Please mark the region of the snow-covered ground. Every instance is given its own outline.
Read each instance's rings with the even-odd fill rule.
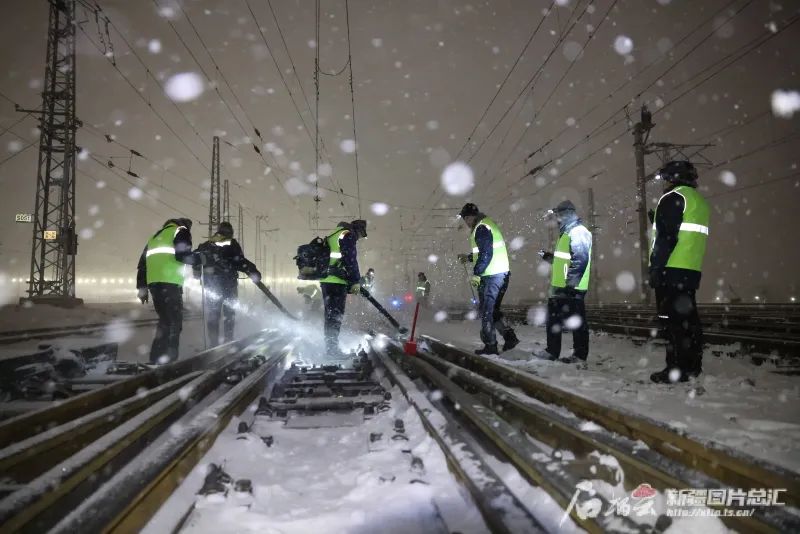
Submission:
[[[478,511],[448,469],[443,453],[425,431],[419,418],[398,390],[393,389],[390,409],[364,421],[358,411],[355,418],[330,416],[333,427],[297,428],[257,416],[251,431],[244,437],[235,433],[240,419],[234,418],[196,468],[150,522],[144,533],[169,532],[197,498],[195,510],[183,527],[187,533],[261,532],[286,534],[315,532],[382,533],[409,533],[448,532],[479,533],[488,532]],[[220,464],[233,479],[250,478],[253,488],[252,498],[230,490],[227,497],[196,497],[210,463]],[[395,418],[403,419],[407,440],[391,440]],[[381,450],[370,450],[370,433],[383,433]],[[261,436],[272,436],[275,442],[267,447]],[[423,462],[412,466],[412,455]]]
[[[768,363],[756,367],[746,359],[713,356],[710,351],[724,347],[712,347],[706,351],[703,364],[704,372],[696,382],[665,386],[650,383],[649,374],[664,367],[664,348],[654,344],[636,345],[629,339],[615,335],[591,333],[588,369],[580,370],[577,365],[529,359],[532,350],[546,346],[545,331],[540,327],[520,325],[515,327],[522,342],[517,348],[498,357],[505,363],[532,373],[552,384],[604,404],[635,410],[699,437],[718,442],[751,455],[779,464],[794,471],[800,471],[800,412],[797,408],[800,397],[800,377],[774,374],[775,367]],[[479,332],[480,325],[478,321],[442,322],[426,320],[419,326],[419,331],[468,350],[480,347]],[[562,344],[562,358],[570,353],[572,343],[571,335],[565,334]]]

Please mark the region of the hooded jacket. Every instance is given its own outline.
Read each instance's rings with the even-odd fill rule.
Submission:
[[[589,264],[592,242],[592,236],[581,220],[574,211],[567,211],[561,216],[562,220],[559,230],[561,234],[567,233],[570,237],[570,251],[571,257],[566,277],[567,288],[573,289],[578,286]]]
[[[203,270],[203,276],[209,285],[217,284],[236,285],[239,271],[249,275],[259,272],[255,264],[246,259],[240,245],[236,239],[217,233],[212,238],[199,246],[196,252],[204,255],[207,262]],[[200,266],[196,265],[193,270],[196,277],[200,276]]]

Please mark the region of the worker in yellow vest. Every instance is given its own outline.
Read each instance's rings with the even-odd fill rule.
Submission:
[[[150,353],[150,363],[158,365],[178,360],[180,333],[182,329],[184,266],[202,263],[202,255],[192,251],[191,230],[192,220],[184,218],[167,220],[160,230],[149,239],[140,257],[137,269],[137,283],[138,297],[143,305],[149,301],[148,293],[153,299],[153,305],[158,316],[158,322]]]
[[[327,354],[334,359],[340,359],[346,356],[340,349],[338,341],[348,293],[358,295],[361,291],[360,277],[356,244],[359,238],[367,238],[367,221],[359,219],[351,222],[340,222],[334,232],[326,237],[330,251],[328,275],[320,281],[325,313],[324,320],[324,337]]]
[[[651,381],[659,383],[685,382],[701,373],[703,345],[702,330],[694,293],[699,287],[709,228],[710,211],[707,202],[696,189],[698,176],[695,168],[689,161],[670,161],[655,175],[656,179],[664,181],[665,191],[659,201],[653,217],[653,231],[649,264],[649,285],[655,290],[657,310],[662,330],[666,335],[666,366],[662,371],[651,374]]]
[[[589,288],[592,236],[577,214],[575,205],[569,200],[565,200],[551,210],[559,226],[560,233],[554,252],[538,251],[542,259],[552,264],[550,294],[548,300],[548,311],[546,327],[547,349],[535,351],[533,355],[540,359],[565,362],[584,361],[588,358],[589,342],[589,333],[585,308],[585,296]],[[571,330],[573,334],[573,357],[560,360],[562,330]]]
[[[479,298],[479,312],[481,319],[481,337],[484,347],[474,352],[480,355],[499,354],[495,331],[499,331],[504,339],[503,351],[513,349],[519,342],[514,330],[507,324],[501,310],[502,300],[508,288],[510,279],[510,267],[508,253],[503,236],[497,224],[479,210],[474,203],[466,203],[459,214],[471,231],[470,241],[472,249],[470,253],[457,256],[462,263],[474,262],[473,274],[470,280],[471,285],[477,289]]]

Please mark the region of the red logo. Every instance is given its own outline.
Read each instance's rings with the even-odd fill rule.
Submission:
[[[637,488],[632,491],[632,497],[640,499],[652,497],[656,495],[657,491],[649,484],[645,483],[641,483]]]

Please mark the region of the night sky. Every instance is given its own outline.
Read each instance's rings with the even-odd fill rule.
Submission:
[[[537,261],[536,250],[553,247],[542,214],[562,199],[570,198],[585,218],[589,186],[596,199],[599,287],[605,299],[632,299],[631,274],[639,276],[632,125],[645,103],[655,115],[650,141],[715,145],[694,158],[700,165],[700,189],[714,208],[700,300],[731,297],[729,283],[743,299],[787,300],[798,292],[798,261],[800,113],[772,107],[775,91],[799,91],[800,3],[788,1],[748,0],[491,1],[350,1],[349,8],[359,181],[356,177],[345,1],[321,0],[319,127],[324,147],[319,182],[319,233],[361,214],[369,220],[369,238],[359,244],[362,270],[374,266],[385,290],[408,288],[410,272],[427,271],[436,291],[460,298],[467,295],[464,271],[452,260],[468,248],[468,234],[453,216],[464,202],[472,201],[497,220],[513,249],[511,301],[541,298],[549,280]],[[222,137],[222,175],[231,181],[232,216],[245,206],[245,252],[253,258],[255,215],[268,215],[268,227],[266,276],[294,277],[294,249],[318,234],[314,217],[315,2],[268,0],[99,0],[111,23],[108,33],[80,8],[77,44],[77,116],[85,123],[78,133],[77,226],[81,235],[77,276],[132,277],[145,240],[170,216],[191,216],[196,244],[205,236],[212,135]],[[38,137],[35,117],[15,113],[13,103],[38,108],[44,70],[48,4],[43,0],[5,0],[0,32],[1,92],[0,102],[1,270],[6,277],[28,275],[31,226],[14,223],[14,213],[33,211]],[[457,160],[469,165],[476,186],[460,196],[441,188],[443,174],[457,183],[466,173]],[[202,93],[184,102],[173,102],[163,88],[193,89],[180,81],[200,80]],[[111,42],[114,62],[139,94],[101,53]],[[650,184],[647,203],[654,207],[660,185]],[[647,156],[648,173],[659,167],[657,156]],[[129,147],[146,157],[129,158]],[[502,90],[477,125],[502,83]],[[124,174],[129,165],[140,180]],[[112,157],[117,173],[104,164]],[[519,55],[537,27],[526,53]]]

